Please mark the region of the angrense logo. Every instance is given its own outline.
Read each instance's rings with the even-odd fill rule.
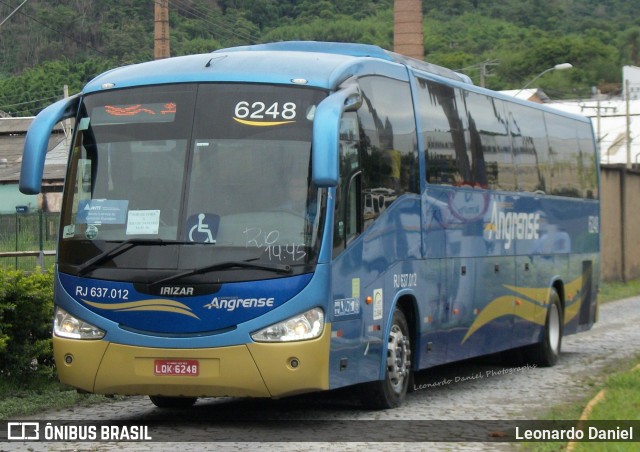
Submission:
[[[540,235],[540,213],[506,212],[498,211],[497,204],[494,204],[491,216],[491,223],[486,226],[489,232],[488,239],[494,239],[494,234],[496,240],[505,240],[504,249],[510,249],[513,239],[524,240],[537,240]]]
[[[250,308],[273,307],[274,303],[274,297],[266,298],[265,297],[259,298],[222,298],[214,297],[211,302],[203,306],[208,309],[226,310],[230,312],[238,308]]]

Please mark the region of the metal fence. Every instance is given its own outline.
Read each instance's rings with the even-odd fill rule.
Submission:
[[[640,278],[640,246],[638,246],[636,236],[640,227],[640,174],[640,170],[627,169],[624,165],[606,165],[601,168],[601,197],[602,271],[601,276],[603,281],[621,281],[625,282]]]
[[[56,245],[59,227],[59,213],[37,212],[33,213],[0,213],[0,268],[11,268],[26,271],[33,271],[37,268],[47,269],[54,264]]]

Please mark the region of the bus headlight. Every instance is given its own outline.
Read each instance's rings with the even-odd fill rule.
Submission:
[[[75,339],[100,339],[105,336],[105,332],[91,324],[83,321],[73,316],[61,308],[56,307],[54,321],[54,332],[57,336]]]
[[[324,314],[321,308],[314,308],[306,312],[269,326],[251,334],[252,339],[258,342],[278,342],[301,341],[317,338],[322,334],[324,326]]]

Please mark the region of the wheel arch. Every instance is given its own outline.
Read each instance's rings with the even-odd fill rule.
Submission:
[[[560,300],[560,304],[561,312],[562,319],[564,319],[565,307],[565,299],[566,301],[565,292],[565,287],[563,282],[561,278],[557,278],[552,282],[551,289],[555,289],[558,295]]]
[[[388,337],[391,327],[393,313],[396,307],[402,310],[408,325],[409,329],[412,354],[412,360],[411,364],[412,370],[415,370],[416,362],[414,358],[416,355],[416,347],[418,342],[419,334],[418,328],[419,324],[418,322],[419,316],[417,299],[414,293],[408,291],[399,293],[398,294],[391,308],[389,318],[385,328],[385,337]],[[384,375],[384,363],[382,363],[381,375]]]
[[[397,407],[403,402],[412,385],[413,365],[413,358],[417,336],[416,331],[416,320],[418,316],[416,297],[409,291],[397,292],[389,308],[388,318],[385,324],[383,334],[383,344],[380,365],[380,371],[378,379],[360,385],[361,399],[365,406],[376,409],[385,409]],[[402,329],[404,338],[408,335],[409,345],[408,356],[409,362],[403,364],[399,362],[394,366],[400,366],[409,372],[398,377],[398,368],[394,369],[395,377],[404,379],[392,384],[391,376],[387,374],[388,365],[387,358],[391,341],[391,335],[394,323],[394,318],[397,318]],[[394,348],[398,345],[398,337],[394,336]],[[406,350],[401,352],[401,356],[407,357]],[[393,357],[398,358],[395,354],[399,350],[395,348]],[[403,387],[399,389],[395,388],[396,383]],[[400,317],[396,316],[396,310],[400,313]],[[403,345],[399,346],[404,349]]]

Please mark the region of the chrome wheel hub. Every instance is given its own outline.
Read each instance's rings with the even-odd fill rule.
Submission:
[[[389,338],[387,353],[387,367],[389,379],[393,390],[397,393],[402,392],[405,380],[409,376],[410,368],[410,345],[409,338],[405,336],[398,325],[393,325]]]

